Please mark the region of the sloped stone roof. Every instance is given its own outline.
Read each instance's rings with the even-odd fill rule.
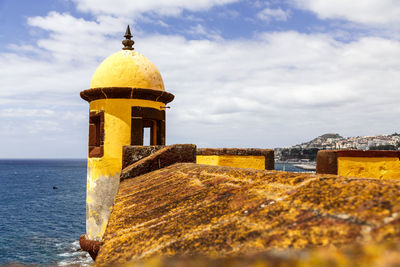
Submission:
[[[163,255],[200,255],[224,257],[233,257],[255,253],[263,253],[272,249],[301,249],[325,246],[341,247],[344,245],[369,242],[378,243],[385,240],[400,241],[400,181],[338,177],[333,175],[321,175],[305,173],[293,173],[201,165],[190,163],[179,163],[140,176],[122,181],[115,202],[96,262],[96,266],[109,265]]]

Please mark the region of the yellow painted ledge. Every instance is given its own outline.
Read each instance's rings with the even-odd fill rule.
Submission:
[[[239,155],[196,155],[196,163],[199,164],[209,165],[216,166],[236,167],[243,168],[251,168],[261,170],[265,170],[265,156]]]
[[[399,158],[391,157],[338,157],[338,175],[342,176],[359,177],[371,178],[388,179],[400,179],[400,163]]]

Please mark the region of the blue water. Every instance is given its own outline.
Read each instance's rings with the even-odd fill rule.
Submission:
[[[85,234],[85,204],[86,182],[86,160],[0,160],[0,265],[14,262],[39,265],[68,265],[73,264],[86,265],[92,261],[86,253],[78,251],[79,247],[78,241],[81,234]],[[53,189],[54,185],[59,189]]]
[[[90,264],[92,260],[85,252],[79,251],[79,236],[85,233],[85,204],[86,182],[86,160],[0,160],[0,265],[14,262],[19,263],[41,265],[69,265],[73,264],[83,266]],[[276,170],[297,171],[304,171],[289,164],[276,164]],[[59,189],[53,189],[54,185]]]
[[[310,171],[299,168],[296,167],[289,163],[275,163],[275,170],[279,170],[281,171],[283,170],[289,172],[310,172]]]

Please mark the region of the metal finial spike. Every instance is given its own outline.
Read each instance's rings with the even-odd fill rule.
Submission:
[[[131,39],[133,37],[130,30],[130,26],[128,24],[126,30],[124,37],[128,39]]]
[[[128,24],[126,31],[126,32],[124,36],[126,39],[122,41],[123,46],[124,44],[123,50],[134,50],[134,48],[132,47],[134,43],[134,41],[130,39],[133,37],[131,33],[129,25]]]

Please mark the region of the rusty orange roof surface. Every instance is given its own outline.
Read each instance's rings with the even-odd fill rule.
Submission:
[[[234,257],[267,252],[273,249],[302,249],[320,247],[340,247],[350,244],[379,244],[384,241],[400,242],[400,181],[359,178],[347,178],[330,175],[321,175],[306,173],[295,173],[200,165],[192,163],[179,163],[134,178],[122,180],[115,202],[96,262],[98,266],[141,260],[159,256],[180,255],[204,255],[208,257]]]

